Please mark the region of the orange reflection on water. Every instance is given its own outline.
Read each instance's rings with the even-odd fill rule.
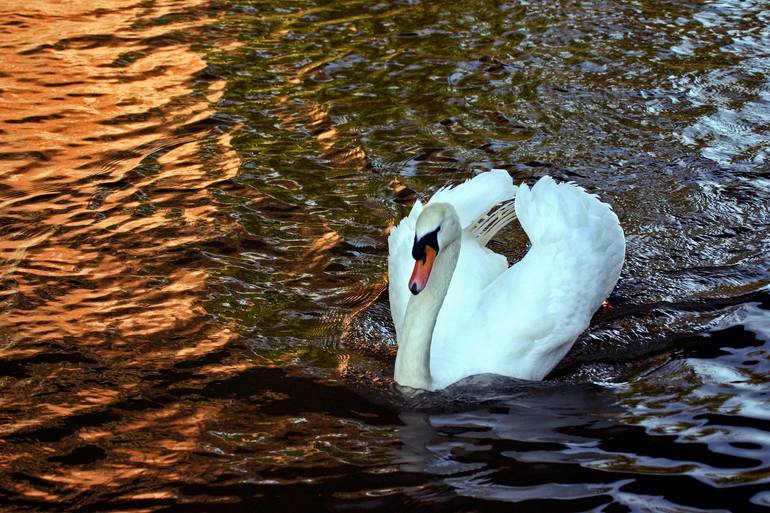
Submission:
[[[200,445],[207,419],[217,416],[220,406],[182,403],[169,398],[158,380],[177,371],[190,387],[243,372],[250,364],[226,354],[207,361],[203,358],[230,346],[237,338],[227,327],[212,321],[201,305],[207,294],[208,261],[200,249],[238,228],[217,210],[211,191],[226,187],[241,163],[231,144],[230,132],[211,133],[213,106],[221,96],[225,81],[198,77],[208,64],[191,47],[216,14],[206,1],[112,2],[97,7],[92,1],[53,2],[33,0],[22,5],[0,6],[0,17],[19,22],[0,26],[4,46],[0,51],[5,73],[0,81],[0,360],[19,363],[20,375],[0,378],[7,391],[0,400],[3,410],[18,412],[0,427],[3,437],[16,437],[12,452],[0,456],[2,469],[35,475],[37,480],[0,480],[3,487],[29,499],[55,501],[99,487],[120,488],[141,475],[156,474],[177,481],[185,455]],[[79,458],[79,444],[92,444],[92,465],[78,468],[48,458]],[[166,497],[167,492],[147,490],[135,497]],[[133,401],[146,401],[151,407],[137,410]]]

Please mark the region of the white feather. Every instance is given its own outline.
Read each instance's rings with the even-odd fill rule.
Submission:
[[[607,205],[574,184],[556,182],[550,177],[541,178],[531,189],[525,185],[516,189],[506,171],[496,170],[479,175],[460,186],[440,190],[429,202],[447,202],[455,207],[463,225],[462,244],[456,267],[437,318],[430,347],[430,368],[434,389],[443,388],[469,375],[492,373],[524,379],[543,379],[565,355],[581,332],[586,329],[593,314],[616,285],[624,259],[625,241],[617,217]],[[407,285],[414,263],[411,254],[415,223],[424,206],[418,203],[409,215],[391,232],[389,239],[389,291],[393,318],[399,338],[410,293]],[[514,217],[507,206],[488,223],[483,217],[497,204],[515,197],[515,213],[531,242],[531,248],[522,260],[509,268],[504,257],[484,247],[489,238]]]

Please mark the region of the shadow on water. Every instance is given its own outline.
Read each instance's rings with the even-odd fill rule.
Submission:
[[[770,421],[767,388],[770,371],[770,255],[769,16],[760,2],[522,4],[421,2],[118,1],[106,6],[33,0],[0,8],[0,462],[0,506],[16,511],[303,511],[760,511],[770,506]],[[404,392],[391,383],[395,347],[385,291],[386,233],[417,197],[491,167],[504,167],[529,184],[545,174],[576,182],[614,206],[627,234],[628,258],[619,286],[562,364],[542,384],[478,376],[438,393]],[[514,262],[526,249],[526,236],[516,227],[491,243]]]

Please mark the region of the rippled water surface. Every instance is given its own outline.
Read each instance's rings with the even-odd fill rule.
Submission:
[[[51,1],[0,2],[0,505],[7,511],[602,511],[762,511],[770,505],[770,12],[762,1],[630,2],[286,2],[175,0]],[[564,362],[541,384],[480,377],[438,394],[404,395],[390,381],[395,352],[385,293],[386,233],[417,197],[491,167],[504,167],[528,184],[544,174],[574,181],[613,205],[627,234],[628,258],[618,288]],[[526,239],[516,226],[491,244],[514,260],[526,251]]]

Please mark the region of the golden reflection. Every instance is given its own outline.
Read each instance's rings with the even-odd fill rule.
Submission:
[[[16,166],[0,170],[0,182],[14,193],[3,193],[3,208],[19,221],[11,227],[48,226],[33,237],[0,236],[0,257],[5,261],[3,277],[13,276],[15,288],[4,293],[33,298],[42,287],[54,287],[66,277],[78,276],[88,280],[86,287],[70,286],[64,296],[57,293],[54,301],[41,301],[33,312],[10,309],[0,322],[0,329],[32,325],[45,332],[53,321],[61,331],[83,336],[85,326],[99,326],[103,312],[114,314],[137,302],[136,293],[159,307],[110,318],[122,331],[142,326],[144,335],[161,330],[190,316],[192,296],[184,300],[184,292],[201,288],[205,274],[199,271],[174,273],[170,284],[160,288],[151,277],[131,272],[130,266],[146,258],[156,262],[162,257],[150,235],[169,230],[162,244],[164,252],[180,248],[200,238],[195,223],[213,224],[214,208],[208,198],[208,188],[218,181],[199,163],[197,138],[189,138],[158,158],[158,173],[145,176],[134,171],[147,154],[131,150],[164,139],[176,145],[175,129],[211,116],[210,104],[222,93],[221,83],[207,89],[208,97],[192,101],[190,83],[184,79],[207,65],[199,56],[179,44],[150,50],[142,44],[143,38],[196,27],[189,21],[170,26],[152,26],[139,34],[130,24],[131,17],[169,15],[177,9],[174,3],[155,5],[151,13],[131,2],[119,2],[113,12],[93,12],[91,2],[75,2],[56,8],[57,24],[48,23],[46,16],[51,15],[49,2],[33,2],[28,8],[37,14],[34,41],[70,41],[85,34],[109,34],[127,41],[125,46],[68,44],[57,50],[32,45],[28,29],[11,35],[10,40],[23,52],[13,54],[14,75],[1,78],[3,92],[0,107],[0,122],[14,127],[1,138],[5,149],[23,155],[32,147],[46,159],[16,159]],[[219,171],[234,175],[239,160],[231,149],[221,154]],[[103,202],[95,208],[87,202],[101,185],[129,179],[131,183],[105,190]],[[113,66],[120,55],[131,49],[146,54],[122,67]],[[99,155],[136,154],[119,160],[105,174]],[[38,74],[41,61],[47,67],[60,84],[53,88]],[[181,209],[181,219],[168,219],[163,204]],[[66,112],[65,116],[41,114],[41,105],[51,105],[52,112]],[[134,240],[147,233],[147,241],[115,240],[123,234]],[[229,134],[219,139],[220,148],[229,148]],[[102,243],[117,246],[116,250],[104,253]],[[162,189],[160,194],[144,197],[152,189]],[[49,199],[51,189],[60,193]],[[127,252],[119,254],[122,241]]]
[[[146,374],[169,375],[179,365],[194,361],[186,381],[190,387],[246,372],[251,364],[228,354],[206,361],[201,359],[233,344],[237,337],[225,326],[212,322],[199,303],[205,297],[208,263],[199,248],[238,227],[216,209],[211,190],[226,187],[241,163],[228,133],[210,134],[212,108],[223,92],[224,80],[200,81],[195,76],[208,65],[190,46],[211,21],[205,0],[141,2],[119,0],[98,8],[90,1],[56,2],[33,0],[22,4],[0,6],[0,17],[16,19],[23,8],[23,23],[4,25],[2,56],[6,73],[0,75],[0,204],[3,220],[0,232],[0,358],[6,362],[27,362],[34,375],[3,378],[8,391],[0,400],[4,410],[18,412],[0,428],[3,437],[20,437],[12,452],[0,455],[2,470],[24,469],[83,444],[98,444],[108,450],[87,467],[47,464],[35,481],[3,481],[2,486],[24,498],[54,502],[99,487],[119,488],[138,477],[150,474],[181,482],[180,466],[190,452],[200,447],[207,420],[218,416],[220,405],[171,403],[134,412],[130,401],[156,393]],[[168,493],[149,491],[134,496],[137,500],[168,497]],[[27,442],[26,436],[38,436],[45,442]]]
[[[313,135],[320,148],[333,166],[340,168],[351,168],[361,172],[367,165],[366,155],[364,149],[356,140],[353,132],[340,132],[337,128],[329,115],[327,106],[307,99],[295,99],[285,96],[276,96],[275,100],[280,107],[274,113],[288,129],[297,126],[306,127]],[[302,73],[301,69],[297,76],[297,81]]]
[[[309,248],[305,251],[300,260],[301,268],[297,271],[304,272],[323,269],[330,261],[329,251],[336,246],[343,240],[341,235],[335,231],[329,231],[314,239]]]

